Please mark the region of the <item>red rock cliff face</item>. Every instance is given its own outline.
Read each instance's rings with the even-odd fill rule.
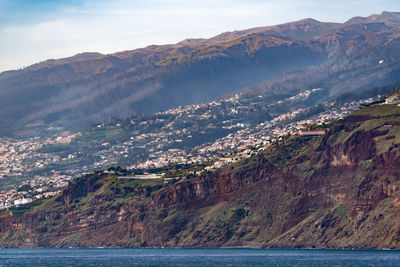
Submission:
[[[180,184],[168,190],[164,190],[164,191],[151,197],[151,201],[149,207],[156,209],[168,207],[173,205],[180,204],[188,207],[195,204],[200,201],[205,201],[210,203],[224,200],[230,197],[230,195],[252,184],[262,181],[266,182],[273,177],[279,174],[280,170],[270,163],[263,156],[259,156],[255,165],[253,162],[253,168],[249,169],[242,169],[237,172],[217,173],[210,173],[205,175],[194,181]]]
[[[332,128],[321,141],[314,154],[310,157],[310,163],[316,170],[304,180],[304,172],[300,172],[300,177],[303,173],[304,184],[297,185],[298,190],[308,192],[302,201],[309,203],[301,206],[314,207],[318,212],[310,215],[297,226],[293,228],[279,238],[270,243],[270,246],[321,247],[356,247],[360,248],[379,247],[386,247],[399,248],[400,227],[398,223],[400,214],[398,202],[400,194],[400,154],[398,149],[400,141],[399,136],[390,134],[397,132],[399,128],[392,128],[398,123],[390,123],[390,127],[385,126],[381,117],[377,118],[364,116],[352,116]],[[293,168],[298,173],[302,163],[298,161]],[[398,116],[389,116],[399,121]]]

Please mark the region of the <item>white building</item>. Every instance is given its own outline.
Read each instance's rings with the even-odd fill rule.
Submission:
[[[21,198],[23,199],[18,199],[14,201],[14,205],[21,205],[26,204],[32,202],[32,199],[30,198]]]
[[[389,97],[385,100],[385,104],[395,104],[400,102],[399,97],[397,96],[391,96],[393,97]]]

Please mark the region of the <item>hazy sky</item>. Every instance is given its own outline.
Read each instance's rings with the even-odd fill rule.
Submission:
[[[19,68],[51,58],[62,58],[82,52],[94,52],[109,53],[142,47],[152,44],[174,43],[187,38],[207,38],[226,31],[238,30],[252,27],[272,25],[310,17],[323,21],[343,22],[354,16],[366,16],[384,11],[400,11],[400,0],[237,0],[115,0],[111,1],[99,0],[0,0],[0,71]]]

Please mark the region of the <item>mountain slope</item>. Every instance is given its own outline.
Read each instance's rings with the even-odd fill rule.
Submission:
[[[385,11],[380,14],[376,14],[366,17],[356,17],[352,18],[346,22],[345,21],[345,25],[359,24],[375,22],[383,22],[388,25],[397,27],[400,26],[399,20],[400,18],[400,12],[389,12]]]
[[[400,65],[398,49],[399,47],[399,28],[390,29],[385,23],[380,23],[357,24],[345,26],[327,35],[320,39],[324,46],[328,55],[328,60],[318,66],[314,66],[290,72],[280,77],[264,81],[246,88],[242,93],[255,95],[276,93],[280,91],[292,91],[296,92],[312,88],[322,87],[328,90],[330,98],[346,93],[355,92],[359,92],[369,88],[391,83],[396,80],[399,74]]]
[[[154,46],[107,55],[92,53],[85,53],[66,59],[46,61],[18,71],[0,73],[0,135],[18,135],[53,134],[46,129],[51,125],[63,127],[63,131],[81,129],[93,123],[106,120],[114,116],[124,117],[137,113],[151,113],[177,106],[210,101],[252,85],[279,77],[285,81],[287,75],[293,71],[305,72],[317,78],[313,85],[303,75],[297,75],[294,84],[304,84],[304,88],[292,86],[282,93],[303,89],[309,89],[318,84],[331,88],[331,95],[338,95],[345,90],[350,91],[359,90],[379,84],[390,83],[398,72],[398,28],[400,21],[398,13],[384,13],[366,18],[357,18],[342,24],[320,22],[310,19],[274,26],[225,33],[209,39],[189,39],[173,45]],[[269,95],[273,90],[266,86],[263,91]],[[377,65],[384,58],[385,64]]]
[[[122,117],[141,112],[151,113],[179,105],[211,101],[225,94],[233,92],[249,84],[298,68],[320,63],[325,57],[323,51],[318,47],[273,36],[255,36],[251,35],[232,44],[223,44],[217,47],[209,47],[181,55],[182,59],[168,58],[175,53],[175,47],[149,47],[144,51],[140,50],[132,52],[127,58],[123,53],[102,57],[91,61],[63,64],[1,79],[0,84],[1,121],[3,126],[20,126],[33,122],[45,124],[55,123],[74,129],[115,116]]]
[[[396,105],[379,105],[361,109],[330,128],[323,138],[315,137],[293,137],[272,146],[262,154],[249,158],[214,173],[208,173],[167,185],[159,181],[134,182],[116,179],[115,175],[99,172],[74,180],[60,195],[46,201],[29,212],[24,210],[9,212],[3,211],[0,218],[0,245],[5,246],[44,246],[48,247],[95,246],[176,246],[183,247],[246,246],[352,248],[400,248],[400,225],[397,220],[400,213],[399,167],[400,163],[400,108]]]

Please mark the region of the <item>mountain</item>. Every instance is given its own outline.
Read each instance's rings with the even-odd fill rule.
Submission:
[[[271,146],[265,151],[214,172],[207,172],[198,176],[191,175],[179,181],[141,180],[118,179],[119,172],[97,172],[77,178],[57,196],[33,205],[3,211],[0,215],[0,246],[35,247],[203,247],[232,246],[330,248],[400,248],[400,226],[398,218],[400,211],[399,169],[400,163],[400,108],[396,105],[373,105],[357,111],[341,121],[332,124],[324,137],[291,136]]]
[[[191,46],[181,45],[150,47],[144,49],[102,57],[89,61],[58,64],[10,77],[4,75],[0,76],[1,115],[2,129],[24,126],[31,124],[47,125],[56,123],[69,129],[75,129],[97,121],[102,121],[114,116],[124,117],[136,113],[150,113],[181,105],[211,101],[225,94],[233,92],[250,83],[280,74],[287,70],[319,63],[323,60],[324,56],[322,52],[301,42],[297,43],[277,36],[252,35],[234,42],[194,50]]]
[[[352,18],[346,22],[345,21],[345,25],[361,24],[375,22],[382,22],[386,24],[386,25],[393,26],[397,27],[400,26],[399,19],[400,21],[400,12],[389,12],[385,11],[380,14],[376,14],[366,17],[356,17]]]
[[[343,24],[335,23],[325,23],[310,19],[274,26],[225,33],[209,39],[188,39],[176,44],[149,47],[107,55],[95,53],[83,53],[70,58],[42,62],[21,70],[0,73],[0,134],[29,136],[54,134],[49,129],[73,130],[82,129],[93,123],[104,121],[112,117],[124,117],[140,113],[151,113],[182,105],[212,101],[218,98],[261,83],[278,83],[282,89],[285,85],[281,81],[291,80],[294,85],[286,88],[284,92],[263,85],[262,94],[279,94],[314,88],[315,84],[328,87],[331,96],[338,95],[346,91],[355,91],[392,82],[398,73],[398,48],[400,19],[398,13],[383,12],[366,18],[355,18]],[[384,59],[384,64],[377,63]]]
[[[232,40],[252,34],[257,33],[270,34],[270,35],[286,37],[291,39],[304,40],[312,39],[329,33],[343,26],[339,23],[331,23],[321,22],[310,18],[297,21],[274,26],[259,27],[240,31],[227,32],[216,36],[209,40],[213,42],[228,41]]]
[[[346,25],[322,37],[317,41],[322,43],[328,56],[326,61],[319,65],[296,70],[276,78],[263,81],[245,88],[242,92],[247,95],[267,94],[277,94],[280,92],[290,92],[294,93],[312,88],[320,87],[329,90],[329,98],[333,98],[345,93],[359,92],[373,87],[391,83],[398,78],[400,66],[398,53],[396,52],[399,46],[399,35],[400,27],[392,28],[381,22],[374,22],[374,23]]]

